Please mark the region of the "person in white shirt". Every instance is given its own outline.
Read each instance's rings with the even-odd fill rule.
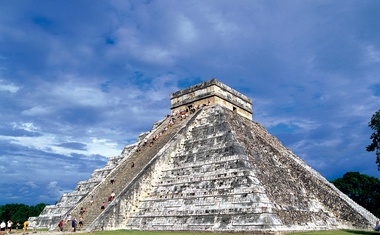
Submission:
[[[8,233],[9,235],[11,232],[11,231],[13,223],[10,219],[7,223]]]
[[[3,234],[5,233],[6,225],[5,221],[3,220],[0,225],[0,229],[2,235]]]
[[[111,202],[115,197],[116,195],[114,191],[113,190],[110,196],[111,198]]]

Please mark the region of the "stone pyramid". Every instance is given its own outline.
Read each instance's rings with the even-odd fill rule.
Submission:
[[[47,207],[38,218],[29,218],[41,227],[55,228],[59,220],[70,214],[79,218],[81,206],[86,208],[84,229],[89,231],[94,230],[132,229],[137,230],[190,230],[213,231],[251,231],[269,233],[285,231],[347,229],[372,229],[377,218],[338,190],[321,175],[314,170],[266,131],[264,127],[249,118],[252,113],[251,100],[214,79],[172,94],[171,99],[172,116],[155,123],[151,131],[140,135],[136,143],[125,148],[121,155],[110,159],[105,168],[96,170],[88,181],[80,182],[72,194],[64,195],[56,205]],[[113,190],[117,196],[109,203],[105,200]],[[106,208],[101,211],[100,206],[101,201],[106,201]],[[90,197],[95,197],[95,205],[90,205]],[[113,184],[109,183],[111,178],[116,180]]]

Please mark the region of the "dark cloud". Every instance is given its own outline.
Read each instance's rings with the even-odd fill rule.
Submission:
[[[87,149],[85,144],[73,142],[69,142],[67,143],[63,143],[56,146],[58,146],[70,149],[79,150],[85,150]]]
[[[376,97],[380,97],[380,84],[376,84],[372,86],[371,89],[373,91],[373,95],[378,96]]]
[[[41,134],[37,132],[30,131],[23,129],[18,129],[0,128],[0,136],[5,136],[14,137],[19,136],[32,137],[41,136]]]

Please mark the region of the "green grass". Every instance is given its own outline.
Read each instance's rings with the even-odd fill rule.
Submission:
[[[258,234],[263,235],[260,233],[246,232],[230,233],[226,233],[212,232],[208,231],[202,232],[196,231],[198,232],[167,231],[148,231],[126,230],[116,230],[112,231],[100,231],[96,232],[84,233],[86,235],[251,235]],[[286,233],[286,235],[380,235],[380,232],[372,231],[345,230],[329,230],[327,231],[318,231],[300,232]],[[48,233],[47,229],[38,229],[36,235],[40,234],[44,235]],[[81,233],[67,232],[67,231],[62,233],[62,235],[82,234]],[[22,234],[22,229],[19,229],[19,231],[13,230],[12,231],[13,234]],[[28,229],[29,235],[35,234],[30,230]],[[285,234],[284,232],[280,234]]]
[[[166,231],[140,231],[120,230],[114,231],[102,231],[89,233],[85,233],[88,235],[122,235],[120,234],[127,235],[203,235],[208,234],[213,235],[211,234],[220,235],[237,235],[242,234],[251,235],[256,233],[223,233],[201,232],[188,232]],[[330,231],[319,231],[301,232],[287,233],[287,235],[380,235],[380,232],[370,231],[345,230],[336,230]]]
[[[289,235],[380,235],[380,233],[375,231],[368,231],[350,230],[334,230],[330,231],[319,231],[301,232],[289,233]]]

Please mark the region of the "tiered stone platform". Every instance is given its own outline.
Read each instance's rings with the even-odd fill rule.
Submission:
[[[145,230],[190,230],[213,231],[255,231],[266,232],[299,230],[352,229],[371,229],[376,220],[374,216],[344,195],[318,173],[308,166],[266,131],[262,126],[218,105],[205,107],[193,116],[181,130],[165,145],[135,177],[120,193],[116,201],[112,204],[89,226],[88,230],[114,229],[119,228]]]
[[[94,171],[89,179],[85,181],[80,181],[75,188],[72,193],[63,194],[59,201],[54,205],[49,205],[45,207],[41,214],[37,217],[33,217],[29,218],[29,222],[36,222],[37,227],[44,228],[54,228],[63,217],[67,214],[90,192],[100,183],[105,179],[108,175],[118,164],[122,159],[126,158],[135,145],[136,144],[125,147],[123,153],[117,156],[109,158],[108,162],[104,168],[94,170]]]
[[[56,205],[46,207],[39,217],[29,219],[37,222],[38,226],[56,229],[58,221],[70,215],[79,219],[81,208],[85,208],[83,230],[91,231],[98,230],[130,229],[145,230],[182,230],[274,233],[290,231],[344,229],[372,229],[377,218],[338,190],[321,175],[310,167],[266,131],[264,127],[250,119],[252,112],[250,99],[214,79],[173,94],[171,106],[176,123],[170,124],[172,117],[156,122],[150,132],[142,133],[135,144],[125,147],[121,155],[109,159],[106,167],[94,171],[89,180],[80,182],[72,193],[65,194]],[[112,201],[107,200],[113,191],[116,195]],[[71,230],[70,223],[65,223],[65,231]],[[102,201],[106,204],[104,211],[100,208]],[[93,196],[95,202],[89,203]],[[152,142],[154,136],[159,137]],[[184,109],[188,109],[186,116]],[[115,179],[114,184],[109,181]]]
[[[28,220],[32,221],[36,221],[38,227],[46,227],[55,230],[60,220],[65,218],[70,214],[71,218],[75,217],[78,221],[80,217],[80,209],[85,207],[86,211],[83,216],[85,222],[83,228],[84,229],[101,214],[101,205],[104,201],[106,208],[120,197],[119,195],[125,188],[142,170],[173,136],[177,133],[178,129],[185,125],[190,118],[189,115],[185,118],[176,118],[173,125],[169,125],[171,116],[162,121],[157,122],[149,133],[143,133],[135,144],[128,146],[123,150],[122,154],[109,160],[104,168],[95,170],[90,179],[86,181],[79,182],[75,190],[71,193],[63,195],[60,201],[55,205],[46,207],[39,217],[33,217]],[[113,191],[116,195],[115,199],[108,202],[108,198]],[[153,136],[161,135],[152,145],[151,141]],[[69,223],[65,227],[66,231],[71,230]],[[115,179],[112,185],[110,179]],[[91,204],[91,198],[95,201]],[[147,140],[145,145],[143,143]]]

